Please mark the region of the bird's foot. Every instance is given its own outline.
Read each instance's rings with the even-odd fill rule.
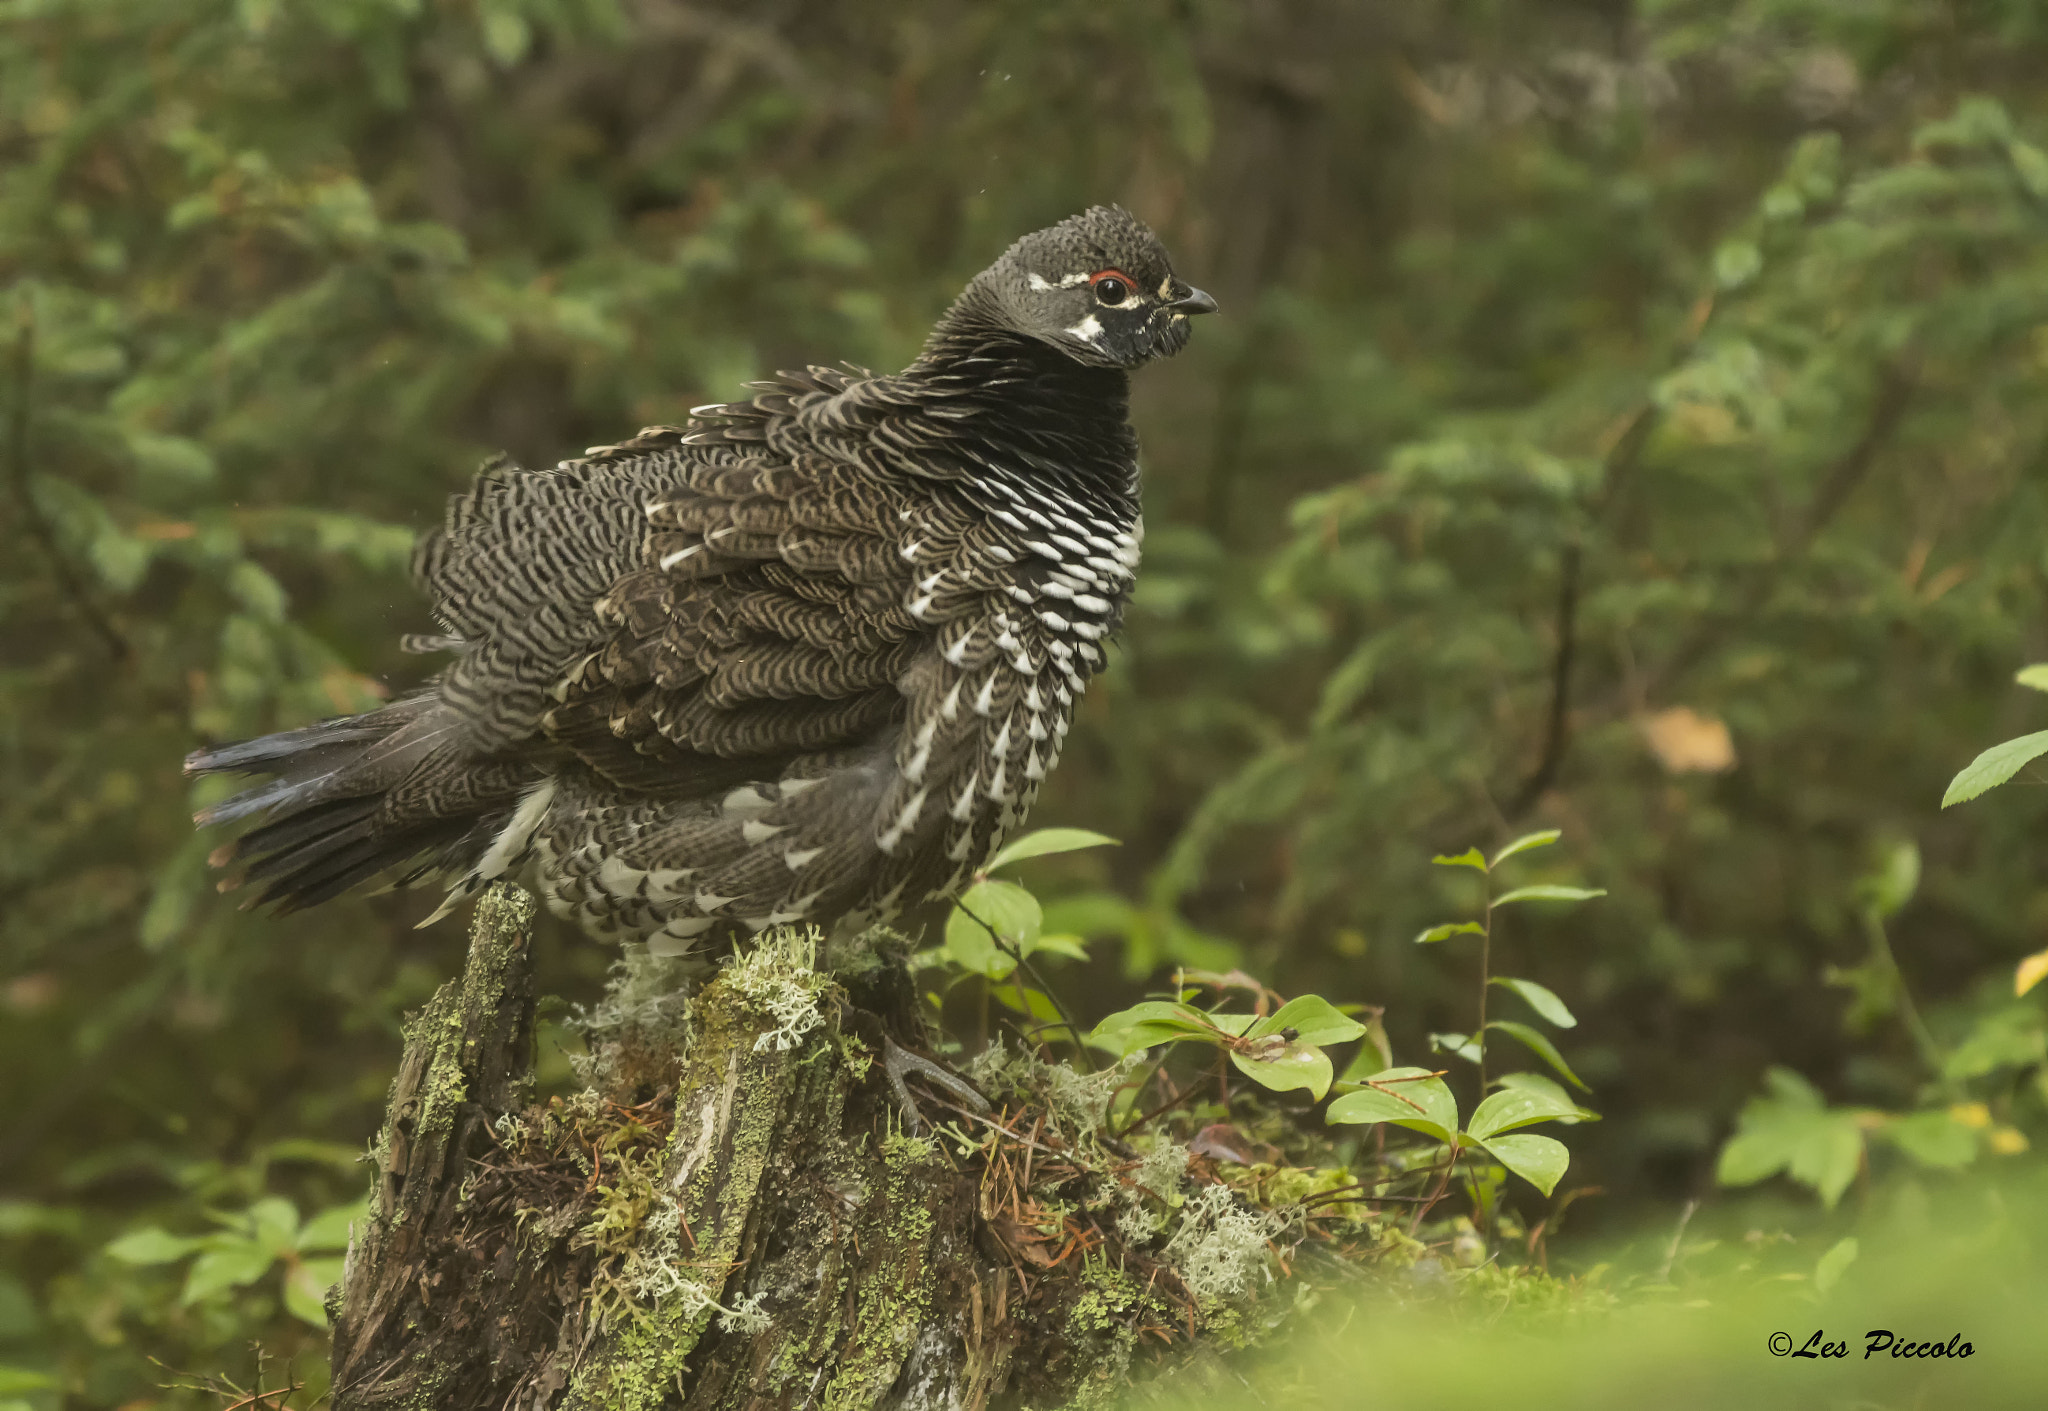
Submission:
[[[905,1080],[914,1074],[927,1080],[978,1112],[989,1112],[992,1106],[973,1086],[942,1065],[929,1058],[901,1046],[885,1035],[883,1042],[883,1066],[889,1082],[912,1135],[921,1135],[925,1127],[921,1114]]]

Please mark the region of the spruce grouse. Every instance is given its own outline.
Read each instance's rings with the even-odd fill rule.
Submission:
[[[694,408],[687,428],[659,427],[544,471],[488,468],[416,550],[414,571],[447,635],[407,643],[454,659],[424,690],[378,710],[190,755],[187,773],[261,773],[275,778],[197,815],[202,826],[264,814],[264,823],[214,854],[285,911],[312,905],[376,878],[450,883],[449,905],[498,878],[521,879],[584,931],[672,954],[783,922],[868,923],[958,890],[1024,816],[1058,757],[1079,695],[1100,665],[1134,579],[1142,533],[1135,435],[1127,420],[1128,370],[1185,345],[1189,318],[1217,305],[1178,278],[1155,235],[1121,208],[1098,207],[1020,240],[958,296],[910,367],[893,377],[815,367],[755,385],[752,400]]]

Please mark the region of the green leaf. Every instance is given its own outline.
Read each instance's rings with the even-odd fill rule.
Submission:
[[[1439,855],[1432,858],[1433,864],[1443,866],[1466,866],[1484,872],[1489,870],[1484,856],[1476,846],[1461,854],[1455,855]]]
[[[35,1369],[9,1365],[0,1365],[0,1395],[17,1396],[23,1393],[58,1388],[62,1383],[54,1375]],[[30,1403],[18,1402],[13,1404],[25,1407]]]
[[[1016,960],[997,945],[989,933],[993,929],[1006,943],[1021,950],[1035,942],[1042,926],[1042,912],[1035,898],[1022,887],[1008,881],[992,880],[975,884],[960,896],[946,922],[945,941],[949,957],[962,967],[993,979],[1006,978],[1016,966]]]
[[[1276,1035],[1255,1041],[1251,1052],[1230,1051],[1231,1063],[1240,1071],[1271,1091],[1306,1089],[1318,1100],[1328,1091],[1333,1075],[1332,1063],[1321,1049],[1309,1043],[1281,1041]]]
[[[2020,670],[2015,677],[2016,683],[2034,690],[2048,692],[2048,662],[2028,666]]]
[[[1058,1008],[1044,992],[1030,985],[1018,985],[1014,975],[1011,982],[991,986],[991,992],[999,1003],[1010,1010],[1024,1014],[1041,1023],[1055,1024],[1062,1023]]]
[[[1913,842],[1907,841],[1890,848],[1873,872],[1859,881],[1858,890],[1864,902],[1881,916],[1889,918],[1898,914],[1910,901],[1917,889],[1921,867],[1919,850]]]
[[[105,1252],[121,1262],[136,1265],[152,1265],[172,1262],[184,1258],[205,1244],[205,1239],[176,1236],[156,1227],[149,1227],[125,1234],[108,1245]]]
[[[1762,255],[1756,244],[1745,239],[1731,239],[1722,243],[1715,252],[1713,261],[1716,283],[1724,290],[1734,290],[1751,281],[1762,268]]]
[[[1881,1135],[1921,1165],[1938,1169],[1957,1169],[1971,1164],[1978,1156],[1978,1136],[1975,1130],[1954,1120],[1947,1111],[1928,1111],[1902,1116],[1884,1124],[1879,1130]]]
[[[1430,1033],[1428,1038],[1433,1050],[1448,1053],[1465,1061],[1476,1064],[1481,1061],[1482,1048],[1473,1035],[1456,1032]]]
[[[325,1297],[328,1289],[341,1280],[345,1261],[340,1258],[321,1258],[298,1262],[288,1273],[284,1281],[284,1304],[292,1315],[317,1328],[325,1328],[327,1324]]]
[[[1288,1002],[1272,1015],[1258,1021],[1246,1031],[1246,1037],[1257,1038],[1293,1030],[1297,1041],[1305,1044],[1324,1045],[1349,1041],[1365,1034],[1365,1025],[1345,1015],[1320,997],[1308,994]]]
[[[1590,889],[1554,884],[1539,884],[1514,889],[1496,898],[1490,904],[1492,908],[1519,902],[1537,900],[1582,901],[1607,895],[1605,889]]]
[[[1774,1068],[1766,1075],[1770,1093],[1752,1099],[1739,1115],[1737,1132],[1722,1149],[1715,1172],[1718,1183],[1731,1186],[1751,1184],[1781,1172],[1816,1190],[1831,1208],[1859,1169],[1864,1139],[1859,1115],[1854,1109],[1828,1109],[1818,1093],[1802,1078],[1788,1069]]]
[[[1415,944],[1426,944],[1440,942],[1452,936],[1460,934],[1484,934],[1485,929],[1481,924],[1472,922],[1446,923],[1426,929],[1414,938]]]
[[[1482,1140],[1535,1123],[1562,1118],[1576,1118],[1579,1109],[1575,1103],[1561,1093],[1554,1096],[1530,1089],[1507,1089],[1488,1096],[1473,1113],[1468,1124],[1470,1135]]]
[[[295,1248],[302,1252],[320,1252],[346,1250],[352,1222],[363,1218],[367,1209],[366,1202],[360,1200],[326,1209],[311,1217],[297,1233]]]
[[[1125,1054],[1164,1043],[1187,1041],[1218,1042],[1205,1026],[1206,1016],[1189,1006],[1165,1001],[1148,1001],[1106,1017],[1090,1033],[1089,1042]]]
[[[2029,194],[2037,199],[2048,200],[2048,155],[2039,148],[2016,138],[2007,143],[2008,154],[2016,174]]]
[[[1561,1028],[1576,1028],[1576,1018],[1557,995],[1545,987],[1532,981],[1513,977],[1493,977],[1488,983],[1506,988],[1517,994],[1544,1019]]]
[[[1089,955],[1082,937],[1069,933],[1040,935],[1030,944],[1026,955],[1049,953],[1080,961],[1088,961]]]
[[[275,1253],[288,1252],[296,1249],[300,1222],[298,1211],[292,1201],[274,1196],[260,1199],[249,1208],[247,1215],[254,1239]]]
[[[1951,781],[1940,804],[1944,808],[1973,799],[1990,789],[2009,780],[2025,765],[2048,751],[2048,730],[2012,739],[1983,751]]]
[[[1512,841],[1500,849],[1491,860],[1490,867],[1497,868],[1502,862],[1519,853],[1555,843],[1561,836],[1561,829],[1548,829],[1524,835]]]
[[[1375,1074],[1366,1080],[1371,1085],[1333,1100],[1327,1111],[1327,1121],[1342,1124],[1368,1124],[1388,1122],[1429,1135],[1447,1143],[1454,1140],[1459,1127],[1456,1101],[1447,1085],[1427,1068],[1401,1067]]]
[[[1837,1241],[1817,1262],[1813,1280],[1815,1291],[1823,1295],[1832,1291],[1848,1268],[1854,1263],[1861,1251],[1857,1237],[1849,1236]]]
[[[1596,1122],[1602,1120],[1600,1114],[1577,1104],[1564,1087],[1545,1075],[1534,1071],[1519,1071],[1501,1075],[1496,1081],[1500,1091],[1516,1090],[1532,1092],[1573,1107],[1573,1116],[1556,1118],[1563,1123]]]
[[[991,872],[1008,864],[1030,858],[1103,846],[1120,846],[1119,840],[1093,831],[1075,828],[1054,827],[1036,830],[1010,842],[997,853],[984,870]]]
[[[1569,1168],[1569,1151],[1562,1142],[1538,1134],[1514,1134],[1478,1139],[1481,1145],[1511,1171],[1528,1181],[1548,1197]]]
[[[261,1277],[276,1261],[276,1251],[252,1240],[217,1237],[212,1247],[198,1257],[189,1270],[181,1300],[187,1306],[232,1288],[246,1285]]]
[[[1497,1020],[1488,1022],[1486,1029],[1507,1033],[1529,1047],[1557,1073],[1582,1091],[1591,1091],[1574,1073],[1549,1038],[1528,1025],[1513,1021]]]

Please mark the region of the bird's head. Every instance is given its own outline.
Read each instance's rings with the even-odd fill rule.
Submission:
[[[1084,365],[1129,368],[1178,352],[1189,339],[1189,317],[1217,310],[1214,299],[1176,277],[1164,247],[1144,224],[1118,206],[1099,206],[1022,238],[975,281],[969,295],[979,292],[996,320],[1011,331],[1039,339]]]

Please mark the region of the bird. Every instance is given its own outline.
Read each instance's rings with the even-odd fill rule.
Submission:
[[[199,827],[258,821],[209,859],[257,903],[288,913],[360,888],[440,882],[449,892],[426,925],[497,880],[521,882],[587,935],[677,957],[789,924],[863,928],[957,894],[1023,821],[1059,758],[1078,702],[1120,623],[1138,568],[1143,534],[1137,440],[1127,412],[1130,372],[1181,350],[1215,299],[1181,280],[1154,232],[1120,206],[1097,206],[1018,240],[961,291],[901,373],[815,366],[747,385],[747,399],[693,408],[684,424],[655,426],[544,470],[490,463],[416,547],[412,571],[442,630],[400,645],[449,660],[422,688],[371,711],[191,753],[185,773],[271,776],[194,816]]]

